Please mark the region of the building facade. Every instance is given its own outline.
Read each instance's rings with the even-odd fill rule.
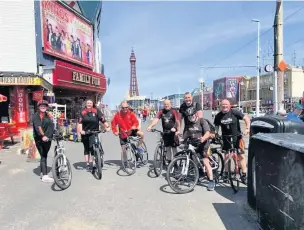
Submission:
[[[30,116],[35,110],[36,101],[44,98],[52,102],[69,105],[67,109],[68,118],[76,118],[76,114],[71,109],[76,108],[75,104],[80,103],[88,97],[98,100],[106,93],[106,79],[103,73],[101,50],[101,44],[99,38],[100,23],[102,4],[96,1],[57,1],[46,0],[42,1],[0,2],[0,6],[3,13],[1,17],[3,20],[0,26],[2,33],[7,36],[0,38],[1,44],[6,44],[1,51],[0,72],[0,92],[9,98],[6,103],[1,103],[1,112],[0,117],[10,116],[15,123],[24,124],[30,122]]]
[[[291,67],[285,71],[284,76],[284,97],[285,99],[284,104],[286,109],[289,109],[295,102],[299,102],[303,95],[304,75],[303,68],[297,67]],[[260,103],[261,109],[271,109],[273,106],[273,92],[274,88],[273,81],[273,73],[267,73],[260,76],[260,93],[259,91],[260,97]],[[256,81],[256,77],[250,77],[244,82],[246,82],[242,87],[241,91],[245,92],[241,98],[242,105],[246,110],[250,109],[255,110],[256,96],[256,87],[257,89]]]

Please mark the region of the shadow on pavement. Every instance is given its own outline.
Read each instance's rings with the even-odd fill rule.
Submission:
[[[77,170],[85,170],[86,168],[86,163],[84,162],[77,162],[73,164],[73,167]]]
[[[106,165],[112,166],[116,166],[121,167],[121,160],[107,160],[103,163]]]
[[[257,217],[255,211],[252,210],[247,203],[247,187],[240,187],[239,193],[235,193],[232,189],[229,184],[223,183],[219,183],[215,189],[215,193],[216,192],[220,195],[233,202],[234,203],[213,203],[213,205],[218,214],[221,219],[227,230],[240,230],[244,229],[249,230],[254,230],[259,229],[257,223]]]
[[[130,176],[132,175],[129,175],[123,171],[124,170],[120,167],[117,171],[116,174],[119,176],[125,177]],[[122,174],[123,173],[125,174]]]
[[[247,208],[242,207],[241,209],[238,204],[234,203],[213,203],[213,205],[217,213],[224,225],[226,230],[244,230],[242,229],[251,230],[258,230],[259,228],[256,220],[250,212],[251,211],[244,210]]]
[[[41,174],[41,172],[40,165],[38,166],[34,169],[33,168],[33,173],[37,175],[38,176],[42,175]],[[47,167],[47,174],[49,174],[51,172],[52,168],[48,166]]]
[[[161,191],[168,194],[180,195],[182,194],[178,194],[171,190],[170,186],[168,184],[164,184],[166,185],[162,185],[160,188],[160,192]]]
[[[51,187],[51,189],[55,192],[65,191],[63,190],[60,188],[59,188],[54,182]]]

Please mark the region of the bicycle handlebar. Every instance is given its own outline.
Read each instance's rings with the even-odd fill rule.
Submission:
[[[85,131],[85,132],[86,135],[91,134],[95,134],[104,133],[107,131],[105,130],[99,131],[101,130],[96,131],[92,131],[88,130],[89,131]]]
[[[151,132],[156,132],[161,134],[161,135],[166,134],[175,133],[171,131],[172,130],[168,131],[162,131],[155,129],[151,129]]]

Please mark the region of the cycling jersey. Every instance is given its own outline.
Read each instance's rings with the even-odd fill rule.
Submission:
[[[136,116],[133,112],[128,111],[126,112],[119,112],[115,114],[112,120],[111,125],[113,133],[117,133],[118,132],[117,125],[119,128],[119,130],[125,132],[130,131],[132,126],[136,128],[138,128],[139,124],[138,120]]]
[[[179,118],[176,110],[172,109],[168,110],[163,109],[157,113],[156,118],[161,119],[162,123],[162,126],[164,131],[168,131],[172,129],[173,127],[177,128],[176,126],[176,122]]]
[[[91,130],[91,131],[95,130],[99,130],[99,122],[105,123],[106,122],[105,118],[103,114],[99,109],[93,108],[89,110],[87,109],[83,109],[80,116],[79,123],[82,124],[82,130],[86,131]]]

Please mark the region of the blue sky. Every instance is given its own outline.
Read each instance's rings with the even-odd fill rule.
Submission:
[[[112,80],[105,98],[105,103],[109,104],[112,108],[124,98],[129,87],[130,75],[130,65],[129,60],[131,48],[134,47],[136,57],[137,75],[140,94],[150,97],[152,92],[154,98],[181,92],[191,91],[199,85],[199,78],[203,76],[208,85],[215,79],[228,76],[254,75],[257,71],[253,68],[221,69],[214,69],[204,70],[200,69],[200,65],[207,66],[225,66],[256,65],[256,55],[257,43],[253,42],[237,53],[231,56],[238,49],[257,37],[257,24],[251,22],[252,17],[261,20],[261,34],[272,27],[275,10],[275,2],[143,2],[114,2],[104,1],[101,30],[102,50],[102,60],[105,66],[105,74]],[[304,65],[304,36],[303,31],[304,21],[303,9],[284,22],[284,58],[287,63],[292,63],[292,57],[295,49],[297,54],[296,65]],[[273,41],[273,30],[261,36],[261,64],[271,64]],[[304,6],[304,2],[290,2],[284,1],[284,19]]]

